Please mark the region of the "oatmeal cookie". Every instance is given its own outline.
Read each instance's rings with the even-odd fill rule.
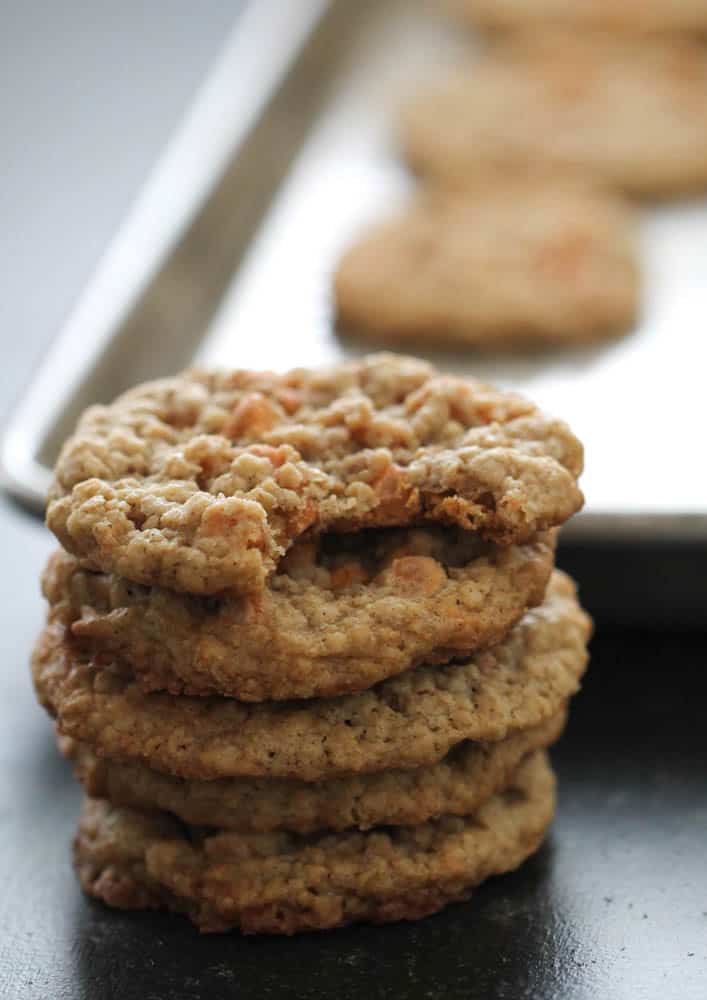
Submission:
[[[541,602],[553,566],[554,536],[501,548],[459,528],[432,526],[416,528],[370,529],[348,535],[321,535],[311,541],[295,543],[261,594],[242,596],[195,596],[131,583],[115,575],[83,570],[76,558],[59,551],[52,556],[43,576],[43,588],[54,617],[68,626],[79,644],[93,653],[115,653],[145,689],[200,695],[218,693],[249,701],[330,696],[365,689],[418,663],[443,662],[479,647],[497,643],[528,608]]]
[[[116,573],[132,581],[197,594],[258,591],[295,540],[307,532],[347,532],[365,528],[426,523],[455,524],[504,544],[528,540],[538,531],[560,524],[579,508],[583,499],[575,481],[582,467],[582,447],[564,423],[542,415],[530,402],[468,379],[442,375],[423,361],[381,354],[321,371],[296,370],[284,375],[242,371],[219,373],[192,372],[137,387],[108,406],[90,407],[61,451],[48,503],[47,521],[64,548],[83,560],[87,567]]]
[[[580,29],[589,28],[638,34],[680,32],[707,32],[707,7],[702,0],[646,0],[618,3],[613,0],[444,0],[444,5],[452,12],[478,27],[495,31],[535,29],[545,25],[552,25]]]
[[[523,758],[532,751],[549,746],[558,739],[566,721],[566,709],[546,722],[494,743],[462,742],[437,764],[410,770],[396,770],[310,783],[284,779],[223,779],[199,781],[174,778],[140,765],[119,763],[96,756],[89,746],[60,735],[59,742],[63,753],[72,760],[76,774],[89,797],[109,799],[113,805],[145,810],[161,809],[176,815],[186,823],[228,829],[243,833],[261,833],[283,830],[305,834],[321,830],[367,829],[381,825],[412,826],[443,815],[469,815],[500,789],[504,788]]]
[[[554,812],[554,776],[544,753],[533,755],[518,768],[507,789],[490,799],[470,818],[445,817],[413,827],[391,827],[379,830],[306,836],[283,833],[245,835],[183,826],[164,813],[143,813],[111,806],[107,801],[86,799],[75,843],[75,864],[84,891],[116,908],[160,907],[185,913],[203,932],[237,928],[246,933],[283,933],[330,928],[357,921],[384,922],[417,918],[433,913],[448,903],[468,898],[472,889],[487,877],[514,869],[539,847]]]
[[[468,193],[435,192],[421,197],[398,217],[375,226],[344,254],[335,277],[335,297],[339,327],[353,334],[394,341],[467,344],[495,349],[522,344],[572,343],[626,332],[636,320],[639,298],[640,271],[631,214],[623,203],[609,194],[576,185],[509,181],[483,185]]]
[[[411,164],[423,173],[457,187],[473,185],[479,177],[520,174],[541,170],[560,174],[578,172],[634,196],[666,196],[702,190],[707,186],[707,48],[687,39],[642,39],[549,29],[512,37],[504,44],[494,45],[485,56],[419,95],[404,109],[401,128],[403,143]]]
[[[361,693],[336,698],[299,702],[274,702],[252,705],[217,697],[204,698],[145,693],[102,656],[93,658],[75,647],[60,622],[50,623],[41,636],[33,658],[34,683],[41,703],[56,717],[61,733],[91,745],[98,755],[125,762],[141,763],[179,777],[207,780],[226,777],[278,777],[314,781],[343,775],[422,766],[438,761],[462,740],[495,742],[526,728],[539,725],[558,713],[577,688],[586,665],[590,620],[577,603],[572,581],[556,571],[542,606],[527,613],[499,645],[478,653],[468,661],[435,667],[417,667]]]

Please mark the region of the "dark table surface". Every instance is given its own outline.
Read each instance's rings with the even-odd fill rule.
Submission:
[[[707,631],[670,629],[674,619],[703,620],[705,555],[683,548],[566,551],[562,559],[578,574],[591,609],[605,622],[638,620],[635,610],[651,602],[653,626],[618,630],[602,623],[593,644],[593,663],[566,735],[553,756],[560,775],[560,810],[550,839],[539,855],[514,875],[490,882],[471,901],[416,924],[358,928],[285,940],[199,936],[180,918],[111,912],[82,898],[70,868],[69,844],[79,803],[78,791],[54,749],[50,724],[33,700],[27,669],[29,650],[43,615],[37,580],[52,543],[39,522],[0,496],[2,652],[0,683],[0,997],[16,1000],[170,1000],[234,997],[450,997],[638,1000],[707,999],[707,732],[703,720],[707,694]],[[32,1],[7,12],[0,35],[0,115],[4,131],[1,201],[0,264],[2,303],[0,408],[7,409],[77,294],[221,39],[237,4],[208,0],[197,9],[181,0],[153,7],[128,0],[110,15],[105,5]],[[159,88],[154,86],[155,55],[160,57]]]
[[[3,793],[0,817],[0,995],[37,1000],[144,1000],[283,997],[508,998],[704,1000],[707,995],[707,731],[705,727],[707,633],[633,631],[600,630],[593,643],[593,663],[584,688],[576,700],[568,731],[553,755],[560,777],[559,814],[547,844],[522,870],[484,885],[470,901],[415,924],[354,928],[287,939],[254,939],[236,935],[200,937],[184,919],[163,915],[118,913],[83,898],[70,868],[68,847],[80,798],[66,764],[56,755],[49,725],[33,703],[24,672],[25,651],[11,645],[9,667],[2,680],[5,711],[0,736],[0,769]]]

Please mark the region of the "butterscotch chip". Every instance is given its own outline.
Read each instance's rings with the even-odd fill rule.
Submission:
[[[195,596],[132,584],[114,575],[83,570],[75,558],[59,551],[51,557],[42,582],[54,618],[66,624],[81,647],[96,655],[115,654],[145,689],[194,694],[222,693],[247,701],[328,696],[361,690],[421,662],[444,662],[479,647],[497,643],[528,608],[541,602],[553,565],[554,537],[541,537],[530,543],[500,548],[460,529],[433,526],[410,529],[375,529],[347,535],[319,536],[317,542],[295,544],[262,594],[254,596]]]
[[[559,524],[577,510],[583,500],[575,482],[582,465],[582,447],[563,423],[543,416],[530,402],[471,380],[442,375],[420,360],[382,354],[320,371],[297,370],[285,375],[239,371],[224,373],[193,372],[141,386],[107,406],[90,407],[60,453],[46,519],[64,548],[83,560],[87,567],[113,572],[135,582],[199,594],[259,591],[293,542],[305,533],[338,532],[425,522],[457,525],[504,544],[530,539],[536,532]]]
[[[472,889],[487,877],[514,869],[538,847],[552,818],[554,807],[554,775],[542,752],[522,763],[507,789],[486,802],[475,815],[466,818],[446,817],[416,826],[310,836],[281,833],[247,835],[182,827],[166,814],[142,813],[110,806],[106,800],[86,800],[75,843],[75,863],[83,890],[113,906],[123,908],[161,907],[186,913],[203,932],[238,928],[244,932],[288,933],[329,928],[361,920],[383,922],[423,917],[451,902],[468,898]]]
[[[437,764],[417,769],[389,771],[311,783],[285,779],[219,779],[211,781],[190,781],[169,776],[140,765],[118,763],[96,756],[89,746],[60,736],[60,748],[73,761],[75,773],[90,797],[109,799],[112,805],[147,810],[160,809],[173,813],[187,823],[234,830],[243,833],[259,833],[279,830],[306,833],[322,830],[368,829],[381,824],[411,826],[444,815],[468,815],[506,785],[527,753],[550,745],[560,736],[567,715],[564,710],[546,722],[495,743],[461,743]]]
[[[412,768],[439,761],[461,740],[496,741],[554,717],[577,688],[586,664],[590,619],[578,606],[572,583],[564,574],[554,573],[543,605],[525,615],[500,645],[478,653],[466,662],[437,667],[417,667],[359,694],[302,702],[274,702],[252,705],[218,697],[202,698],[143,693],[137,684],[119,673],[109,658],[88,656],[67,639],[64,625],[51,623],[41,636],[33,658],[33,677],[40,702],[56,717],[61,733],[90,744],[98,755],[120,761],[143,764],[180,777],[207,780],[226,777],[284,777],[310,781],[395,768]]]
[[[707,5],[701,0],[642,0],[638,3],[617,3],[611,0],[509,0],[445,0],[445,6],[478,27],[499,30],[535,29],[544,25],[623,31],[636,34],[676,32],[707,32]]]
[[[404,110],[401,136],[410,162],[422,172],[452,184],[465,186],[492,173],[526,174],[540,169],[560,174],[577,171],[635,196],[668,195],[700,190],[707,186],[707,48],[685,39],[636,39],[577,31],[547,30],[512,37],[505,43],[492,46],[487,55],[419,95]]]
[[[625,207],[611,196],[569,185],[546,182],[488,183],[468,194],[432,194],[421,198],[397,218],[374,227],[343,256],[334,282],[339,325],[353,333],[390,340],[452,342],[493,347],[522,343],[566,343],[624,332],[634,323],[638,309],[639,265],[630,216]]]

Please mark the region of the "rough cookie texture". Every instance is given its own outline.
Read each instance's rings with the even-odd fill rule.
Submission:
[[[234,830],[243,833],[271,832],[277,830],[306,833],[322,830],[368,829],[380,825],[415,825],[443,815],[468,815],[504,786],[528,752],[549,746],[559,737],[566,721],[565,709],[545,723],[491,744],[465,742],[458,745],[440,762],[424,768],[390,771],[312,783],[283,779],[223,779],[201,782],[175,778],[139,765],[121,764],[96,756],[87,745],[59,736],[61,750],[72,759],[77,777],[91,797],[109,799],[113,805],[145,810],[158,809],[173,813],[187,823]]]
[[[531,170],[578,171],[635,196],[667,195],[700,190],[707,186],[707,48],[686,39],[641,39],[557,30],[513,36],[504,44],[493,46],[487,55],[415,98],[403,112],[402,141],[411,163],[422,172],[455,185],[467,185],[495,171],[525,174]]]
[[[263,593],[253,596],[194,596],[132,584],[114,575],[82,570],[76,558],[59,552],[52,555],[42,580],[53,617],[67,625],[80,645],[93,653],[116,653],[147,691],[165,689],[173,693],[201,694],[220,693],[248,701],[325,696],[362,690],[419,662],[444,662],[479,647],[499,642],[524,611],[542,600],[553,565],[554,537],[544,537],[520,546],[498,547],[460,529],[433,526],[410,529],[377,529],[294,544]]]
[[[50,623],[41,636],[33,658],[34,682],[40,701],[56,717],[61,733],[90,744],[99,755],[149,766],[181,777],[208,780],[223,777],[285,777],[311,781],[348,774],[421,766],[438,761],[461,740],[496,741],[555,716],[576,689],[587,662],[586,642],[590,632],[590,619],[578,606],[572,581],[557,571],[553,576],[543,605],[527,613],[499,646],[477,653],[467,662],[438,667],[418,667],[362,693],[307,702],[278,702],[249,705],[230,699],[144,694],[136,683],[117,673],[115,665],[76,649],[60,623]]]
[[[446,6],[478,27],[498,30],[535,29],[543,25],[560,25],[568,27],[602,29],[640,34],[676,31],[692,31],[707,32],[707,6],[703,0],[642,0],[638,3],[617,3],[613,0],[446,0]]]
[[[537,754],[521,765],[507,789],[486,802],[472,818],[445,817],[416,826],[311,836],[281,833],[247,835],[184,829],[165,814],[149,814],[111,807],[105,800],[86,800],[75,843],[75,862],[84,891],[120,908],[162,907],[185,912],[202,931],[223,931],[234,927],[246,932],[286,933],[329,928],[360,920],[379,922],[418,918],[436,911],[447,903],[469,897],[471,889],[489,876],[514,869],[540,845],[554,812],[554,777],[544,754]]]
[[[583,499],[575,482],[582,465],[582,448],[564,423],[544,417],[530,402],[470,380],[441,375],[418,359],[381,355],[319,371],[297,370],[285,375],[239,371],[224,373],[190,372],[133,389],[110,405],[89,408],[59,456],[46,519],[63,546],[92,568],[116,573],[135,582],[199,594],[258,590],[292,543],[306,531],[344,531],[425,521],[458,525],[505,544],[529,539],[539,530],[558,525],[578,509]]]
[[[374,227],[342,257],[334,283],[339,326],[353,333],[392,340],[454,342],[495,348],[522,343],[566,343],[625,332],[634,323],[638,310],[639,267],[631,217],[624,205],[607,194],[547,182],[493,183],[470,193],[437,193],[421,197],[399,217]]]

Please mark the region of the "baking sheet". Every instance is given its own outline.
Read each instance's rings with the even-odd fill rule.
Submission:
[[[517,389],[568,421],[586,446],[586,470],[582,481],[588,505],[567,531],[595,534],[707,532],[707,472],[704,461],[707,408],[702,386],[707,355],[707,201],[659,207],[642,213],[641,240],[645,274],[645,298],[640,328],[625,338],[577,350],[527,355],[484,357],[472,352],[424,352],[442,365]],[[350,342],[342,344],[333,333],[330,300],[331,273],[342,250],[368,222],[384,216],[405,200],[413,183],[396,156],[393,122],[399,102],[425,79],[467,56],[468,43],[453,26],[431,14],[424,4],[402,0],[368,7],[366,27],[352,45],[347,63],[340,67],[336,89],[276,201],[197,358],[205,364],[257,366],[270,354],[269,365],[280,370],[298,364],[328,362],[355,351]]]
[[[332,329],[331,276],[341,250],[370,220],[377,219],[403,202],[414,184],[395,153],[394,110],[425,79],[467,57],[475,43],[420,0],[301,0],[289,9],[290,31],[308,38],[301,48],[278,51],[269,66],[271,97],[246,136],[235,117],[244,112],[244,52],[261,51],[272,35],[272,2],[256,4],[248,39],[241,35],[226,51],[190,119],[190,142],[176,143],[168,204],[159,172],[152,179],[151,205],[175,204],[186,219],[190,205],[194,217],[177,232],[156,234],[148,218],[129,219],[120,261],[102,275],[103,302],[114,294],[113,310],[90,310],[69,325],[10,428],[3,456],[7,482],[25,497],[39,502],[60,440],[86,402],[109,398],[137,380],[176,370],[193,359],[200,364],[259,366],[280,369],[332,361],[372,348],[340,340]],[[424,352],[442,365],[524,392],[568,421],[587,446],[584,512],[570,523],[566,532],[579,538],[707,539],[707,475],[704,469],[703,432],[707,423],[702,383],[706,351],[703,316],[707,313],[707,200],[668,204],[642,212],[641,236],[646,286],[640,328],[625,338],[591,347],[531,355],[482,356],[473,352]],[[153,255],[135,288],[115,290],[109,279],[133,254]],[[206,199],[191,180],[199,170],[209,181]],[[222,131],[205,131],[202,124],[222,121]],[[257,60],[247,67],[251,78],[258,70]]]

